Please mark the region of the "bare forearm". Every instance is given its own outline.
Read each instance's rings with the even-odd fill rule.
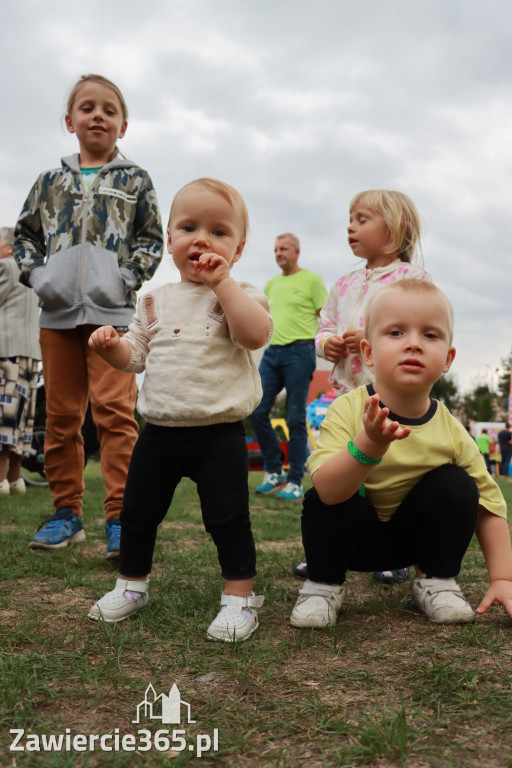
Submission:
[[[512,548],[507,520],[489,512],[484,508],[480,506],[476,534],[485,559],[490,581],[501,580],[512,581]]]
[[[242,346],[252,350],[262,347],[267,341],[270,330],[270,320],[267,312],[256,300],[252,298],[229,276],[213,288],[225,314],[228,325],[233,336]]]
[[[344,448],[325,461],[313,475],[312,482],[321,500],[326,504],[330,505],[340,503],[352,497],[371,474],[374,465],[363,463],[357,460],[350,452],[348,448]],[[354,445],[368,457],[375,460],[381,459],[388,448],[388,444],[379,444],[369,439],[363,429],[352,441]]]

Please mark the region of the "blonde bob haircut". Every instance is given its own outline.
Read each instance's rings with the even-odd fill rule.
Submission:
[[[372,328],[372,315],[381,297],[387,293],[399,291],[433,296],[441,298],[446,307],[446,318],[449,344],[451,345],[453,339],[454,319],[454,313],[453,308],[445,293],[437,286],[429,281],[418,278],[409,278],[395,281],[387,284],[378,289],[371,297],[367,305],[365,313],[365,338],[369,339]]]
[[[350,213],[357,204],[364,205],[375,213],[383,216],[390,234],[390,241],[384,250],[387,253],[397,253],[397,257],[403,262],[413,262],[417,250],[421,253],[421,244],[420,240],[421,228],[419,214],[412,200],[405,194],[397,191],[387,190],[367,190],[359,193],[352,198],[350,205]]]
[[[70,116],[74,102],[81,87],[85,84],[91,82],[98,83],[108,88],[113,91],[119,100],[121,107],[124,122],[128,120],[128,111],[126,103],[120,89],[113,82],[101,75],[95,74],[85,74],[80,77],[71,90],[68,99],[66,109],[67,114]]]
[[[172,203],[169,217],[168,228],[170,228],[176,202],[181,194],[184,190],[197,185],[202,186],[214,193],[219,195],[228,202],[241,219],[242,240],[246,239],[249,228],[249,218],[247,208],[243,199],[239,192],[233,187],[225,182],[209,177],[203,177],[190,182],[183,186],[176,194]]]

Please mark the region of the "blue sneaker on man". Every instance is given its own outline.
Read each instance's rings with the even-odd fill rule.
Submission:
[[[107,537],[107,559],[116,559],[119,557],[120,549],[120,545],[121,527],[120,518],[116,517],[108,520],[105,525],[105,529]]]
[[[273,492],[286,484],[287,476],[285,473],[269,473],[265,472],[263,483],[258,486],[255,490],[255,493],[266,495]]]
[[[83,529],[82,517],[75,514],[68,508],[61,508],[51,517],[44,521],[31,541],[29,547],[35,549],[39,548],[44,549],[55,549],[67,546],[69,542],[79,542],[85,540],[85,533]]]
[[[285,487],[277,494],[276,498],[279,500],[283,500],[302,501],[304,494],[302,486],[290,482],[285,485]]]

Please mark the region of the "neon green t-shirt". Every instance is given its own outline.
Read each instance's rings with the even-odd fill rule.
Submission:
[[[286,276],[281,274],[273,278],[266,283],[264,291],[269,300],[270,312],[275,324],[275,329],[270,341],[270,345],[285,345],[301,339],[314,339],[318,330],[318,317],[317,313],[325,304],[328,294],[322,278],[318,275],[306,269],[301,269],[298,273]]]
[[[477,445],[482,454],[490,454],[490,444],[493,442],[491,437],[485,433],[481,433],[474,439]]]

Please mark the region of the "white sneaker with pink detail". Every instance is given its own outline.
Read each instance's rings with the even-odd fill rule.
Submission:
[[[259,627],[258,616],[256,609],[262,607],[264,600],[264,596],[257,596],[253,595],[245,597],[221,594],[221,609],[207,631],[207,639],[218,640],[226,642],[238,642],[246,639]]]

